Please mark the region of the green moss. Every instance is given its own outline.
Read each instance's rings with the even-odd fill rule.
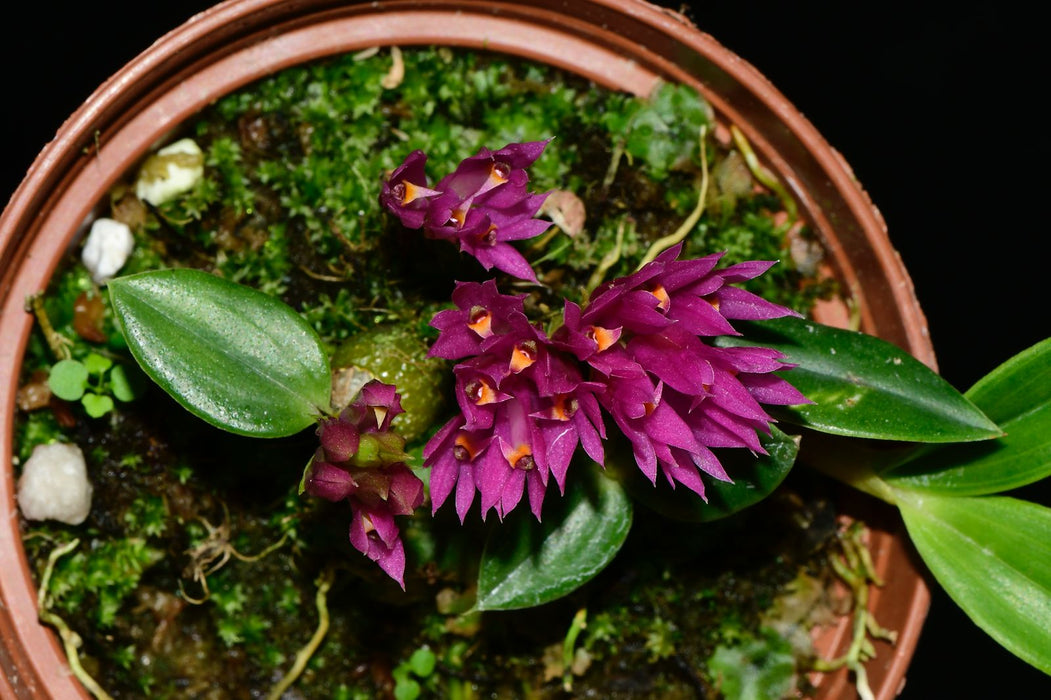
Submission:
[[[717,648],[710,661],[710,673],[716,686],[726,697],[744,700],[778,700],[791,695],[795,687],[795,661],[790,644],[774,631],[764,628],[755,636],[749,635],[732,645],[722,645]]]
[[[151,547],[141,537],[111,540],[92,540],[85,552],[83,548],[59,561],[55,568],[50,587],[53,608],[61,611],[66,615],[78,614],[85,616],[95,625],[101,628],[111,627],[126,597],[135,590],[144,572],[163,557],[161,552]]]
[[[167,528],[169,515],[167,504],[162,496],[155,496],[145,495],[135,500],[124,516],[129,532],[148,538],[161,536]]]
[[[36,446],[53,442],[64,442],[68,440],[66,436],[53,413],[49,411],[35,411],[25,416],[16,423],[15,443],[18,447],[17,456],[22,463],[32,455],[33,450]]]

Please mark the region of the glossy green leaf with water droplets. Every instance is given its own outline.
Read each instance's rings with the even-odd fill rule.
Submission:
[[[277,437],[293,434],[311,425],[330,404],[331,380],[328,359],[315,332],[292,308],[269,295],[200,271],[180,269],[150,272],[111,280],[108,286],[114,311],[132,354],[148,376],[191,412],[215,426],[238,434],[262,437]]]
[[[564,498],[550,493],[546,499],[542,522],[537,522],[524,502],[499,526],[492,530],[483,553],[479,574],[476,610],[508,610],[538,606],[566,595],[591,579],[610,563],[625,541],[632,522],[632,504],[620,484],[601,473],[596,464],[590,469],[572,469]]]
[[[1004,430],[1004,437],[978,444],[950,445],[924,450],[914,459],[881,476],[896,487],[965,496],[993,494],[1020,487],[1051,475],[1051,339],[1047,339],[1011,358],[983,378],[965,394]]]
[[[771,347],[785,353],[786,361],[798,366],[779,373],[814,403],[783,408],[769,407],[771,413],[782,420],[833,434],[875,439],[938,443],[986,440],[1002,434],[998,426],[933,370],[892,344],[870,335],[835,328],[797,318],[783,318],[770,321],[738,324],[743,337],[718,337],[717,342],[723,345]]]

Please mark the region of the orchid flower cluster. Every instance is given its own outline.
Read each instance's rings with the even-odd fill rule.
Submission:
[[[425,171],[426,155],[420,150],[413,151],[383,185],[380,197],[381,204],[399,217],[402,224],[411,229],[422,228],[426,236],[458,243],[460,250],[473,256],[487,270],[495,268],[520,279],[536,282],[535,272],[523,256],[510,242],[532,238],[542,233],[550,226],[550,222],[534,218],[546,198],[547,194],[532,194],[527,191],[528,176],[525,169],[541,155],[548,141],[511,144],[497,151],[485,149],[461,162],[455,171],[438,182],[433,189],[428,187]]]
[[[773,263],[747,262],[716,270],[720,255],[678,261],[681,245],[668,249],[633,274],[601,285],[584,306],[566,300],[560,326],[549,335],[526,316],[525,295],[502,295],[494,281],[457,283],[451,299],[456,307],[438,312],[430,322],[440,333],[429,354],[454,361],[455,396],[460,410],[429,441],[423,451],[434,512],[452,495],[461,523],[478,493],[483,518],[493,509],[502,520],[526,495],[537,520],[551,478],[564,494],[568,469],[579,445],[593,461],[603,465],[606,415],[630,441],[638,467],[654,485],[659,470],[673,487],[679,483],[705,498],[701,472],[721,481],[731,481],[711,448],[740,447],[764,455],[757,433],[769,433],[771,420],[760,404],[800,404],[807,399],[774,372],[788,367],[777,350],[754,347],[717,348],[703,339],[737,333],[729,321],[770,319],[795,314],[734,285],[763,274]],[[482,150],[432,187],[428,185],[423,151],[412,152],[383,185],[380,202],[408,228],[422,228],[426,236],[455,242],[488,270],[494,267],[517,278],[536,282],[536,272],[510,242],[535,237],[550,225],[534,218],[547,195],[529,193],[526,169],[542,154],[547,140]],[[393,516],[410,514],[422,499],[422,485],[397,457],[379,464],[363,464],[356,454],[362,438],[384,436],[399,407],[393,386],[369,384],[368,392],[337,419],[320,424],[321,445],[306,484],[307,490],[329,500],[349,499],[354,512],[350,541],[401,583],[406,561]]]

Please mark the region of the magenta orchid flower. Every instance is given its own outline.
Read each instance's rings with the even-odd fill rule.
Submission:
[[[446,176],[431,189],[427,185],[425,170],[426,155],[420,150],[412,152],[383,185],[379,201],[408,228],[422,228],[426,236],[456,242],[462,251],[475,257],[486,270],[496,268],[518,278],[535,282],[536,278],[531,266],[510,242],[532,238],[543,233],[551,222],[534,218],[548,194],[529,194],[527,169],[540,155],[549,141],[526,143],[512,143],[496,151],[483,148],[475,155],[463,160],[453,173]]]

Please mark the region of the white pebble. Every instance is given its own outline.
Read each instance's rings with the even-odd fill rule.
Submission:
[[[55,520],[77,526],[86,519],[91,507],[92,486],[87,477],[86,463],[82,452],[78,446],[64,443],[52,443],[35,447],[32,454],[25,464],[18,485],[17,497],[19,506],[25,518],[29,520]]]
[[[135,187],[136,194],[139,198],[155,206],[165,203],[192,189],[204,176],[204,155],[199,146],[191,139],[187,138],[177,141],[161,149],[146,160],[139,172]]]
[[[99,218],[94,221],[91,228],[82,251],[82,262],[90,272],[94,281],[98,284],[103,284],[111,278],[124,266],[134,247],[134,239],[130,228],[124,223],[108,218]]]

